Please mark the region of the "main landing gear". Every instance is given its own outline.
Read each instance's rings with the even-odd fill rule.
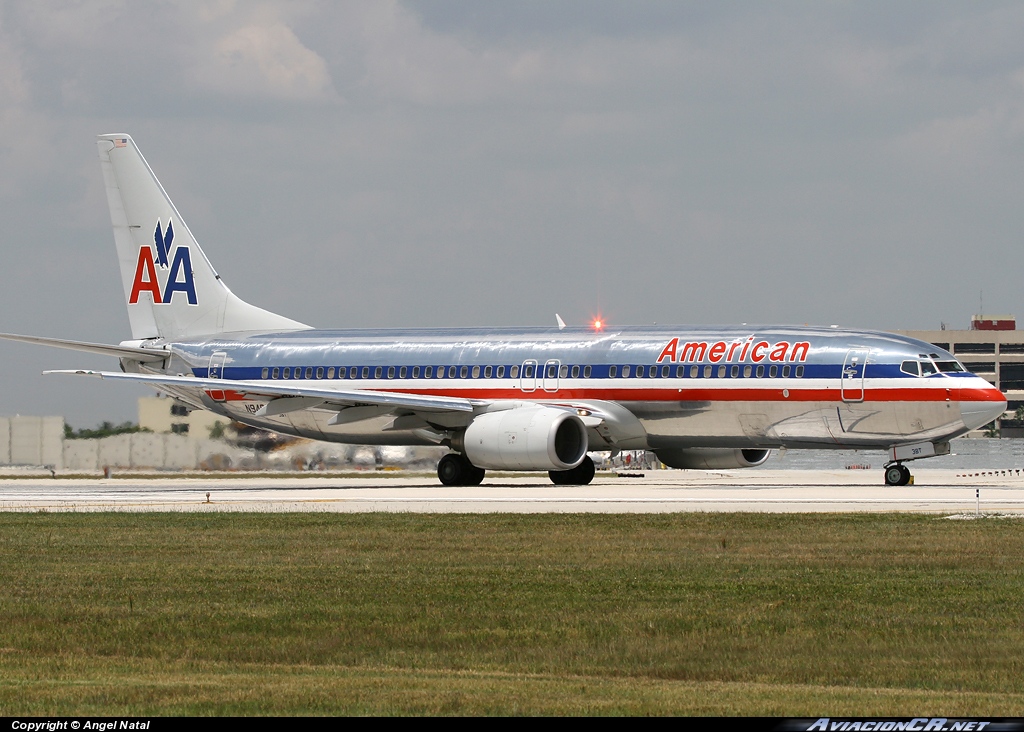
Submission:
[[[449,486],[475,486],[480,484],[485,476],[485,470],[474,466],[463,454],[451,453],[441,458],[437,468],[438,477],[442,484]]]
[[[885,467],[884,472],[886,486],[905,486],[909,484],[912,478],[911,472],[906,466],[901,463],[895,463]]]
[[[592,459],[588,456],[584,456],[583,460],[577,467],[564,471],[549,471],[549,476],[552,482],[557,485],[588,485],[594,477],[595,473],[595,467]]]
[[[449,486],[475,486],[480,484],[485,476],[485,470],[474,466],[464,455],[457,453],[450,453],[441,458],[437,468],[438,477],[442,484]],[[590,456],[584,456],[583,461],[575,468],[563,471],[549,471],[549,476],[552,482],[557,485],[588,485],[595,476],[595,466]]]

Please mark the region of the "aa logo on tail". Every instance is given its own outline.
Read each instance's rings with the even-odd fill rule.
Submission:
[[[185,246],[173,247],[174,234],[172,222],[169,218],[165,234],[158,219],[155,227],[153,247],[143,246],[139,251],[136,270],[129,299],[129,304],[136,304],[141,293],[147,292],[151,294],[154,304],[169,304],[176,292],[184,292],[189,305],[198,305],[189,248]],[[157,267],[164,276],[158,278]]]

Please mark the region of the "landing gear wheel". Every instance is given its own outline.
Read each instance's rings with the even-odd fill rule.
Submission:
[[[911,477],[911,473],[908,467],[901,464],[895,464],[885,468],[885,483],[889,486],[905,486],[909,484]]]
[[[437,468],[438,477],[442,484],[449,486],[470,486],[479,485],[485,477],[485,470],[472,465],[464,455],[451,453],[442,457]]]
[[[557,485],[586,485],[591,482],[595,474],[595,467],[592,459],[588,456],[584,456],[583,461],[576,467],[572,469],[564,471],[549,471],[549,476],[552,482]]]
[[[467,468],[463,484],[461,485],[468,486],[475,486],[481,484],[485,476],[485,470],[472,465],[467,459],[466,464]]]

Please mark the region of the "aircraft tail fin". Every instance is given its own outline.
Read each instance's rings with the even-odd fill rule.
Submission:
[[[99,135],[97,141],[133,339],[165,338],[170,340],[229,332],[250,331],[275,331],[305,329],[309,326],[246,303],[231,292],[214,269],[132,139],[126,134]]]

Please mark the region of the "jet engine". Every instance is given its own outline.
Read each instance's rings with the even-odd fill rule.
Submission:
[[[453,447],[462,451],[474,466],[487,469],[565,471],[573,468],[581,463],[586,455],[588,444],[586,428],[580,418],[571,412],[549,407],[531,406],[481,414],[474,419],[459,440],[453,441]]]
[[[667,466],[680,469],[701,469],[705,470],[745,468],[757,466],[763,464],[770,455],[770,450],[766,449],[704,448],[672,448],[655,450],[657,457]]]

